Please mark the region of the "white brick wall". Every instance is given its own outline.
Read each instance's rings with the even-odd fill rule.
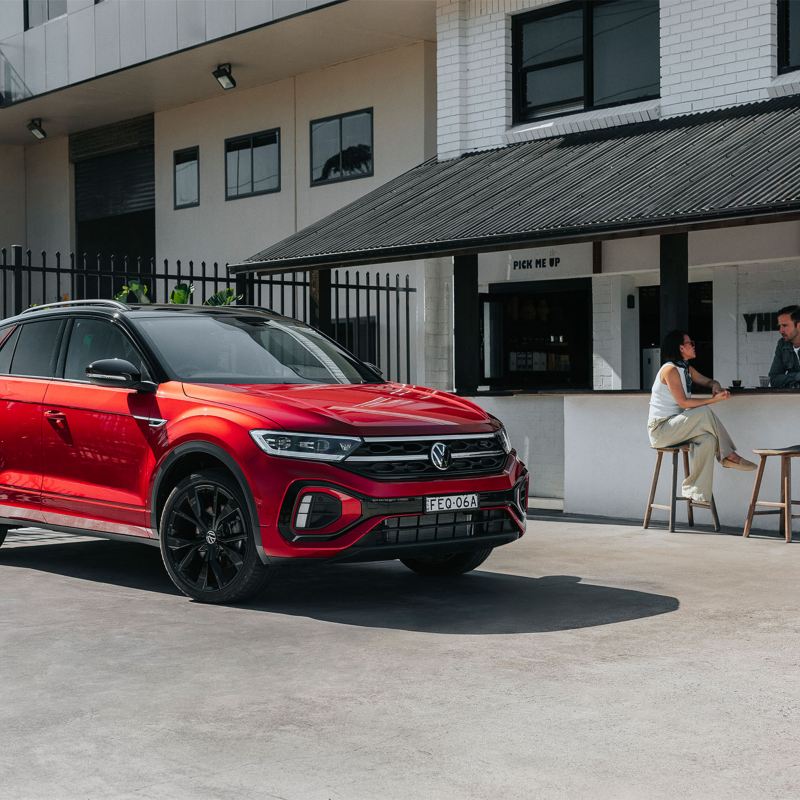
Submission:
[[[777,16],[775,0],[661,0],[661,100],[568,116],[512,128],[511,20],[512,14],[554,4],[554,0],[437,0],[437,13],[439,105],[439,158],[449,158],[468,151],[502,146],[510,142],[530,139],[729,106],[800,91],[800,77],[797,73],[776,77],[777,49]]]
[[[421,383],[426,386],[452,391],[454,385],[453,360],[453,262],[451,258],[443,258],[424,261],[424,316],[423,321],[424,343],[420,343],[424,348],[424,375],[419,376]]]
[[[598,390],[622,389],[621,327],[618,298],[620,276],[597,276],[592,279],[593,389]]]
[[[767,99],[776,72],[777,46],[777,13],[775,0],[661,0],[661,79],[662,115],[669,116]]]

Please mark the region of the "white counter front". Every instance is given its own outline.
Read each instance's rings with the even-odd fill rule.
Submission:
[[[564,512],[642,520],[656,457],[649,444],[646,428],[650,393],[597,392],[576,394],[542,393],[476,397],[472,399],[503,421],[521,458],[527,463],[532,475],[531,494],[541,497],[564,497]],[[751,450],[800,444],[800,393],[756,393],[738,395],[713,407],[730,432],[741,454],[757,461]],[[755,474],[716,467],[714,492],[722,524],[733,527],[743,526]],[[770,458],[762,486],[761,499],[779,499],[779,460]],[[671,458],[662,468],[657,502],[668,502]],[[754,529],[778,531],[778,515],[754,517]],[[800,501],[800,474],[794,474],[794,496]],[[678,505],[678,522],[685,522],[685,504]],[[710,515],[699,509],[696,520],[702,524]],[[653,520],[667,519],[664,512],[654,511]],[[796,521],[796,531],[800,536],[800,520]],[[800,473],[800,462],[794,472]]]
[[[599,394],[564,395],[564,429],[565,449],[564,512],[630,518],[643,518],[656,455],[649,445],[646,429],[649,394]],[[753,448],[772,448],[800,444],[800,394],[741,394],[712,407],[728,429],[740,454],[757,461],[751,452]],[[743,526],[756,474],[715,466],[714,494],[721,522],[728,526]],[[761,499],[779,499],[779,459],[771,458],[768,463],[761,489]],[[671,458],[662,469],[657,502],[668,502]],[[778,530],[778,519],[778,515],[755,517],[753,529]],[[794,495],[800,500],[800,475],[793,475]],[[678,521],[685,520],[685,504],[678,504]],[[700,509],[695,517],[702,523],[708,515]],[[665,512],[654,511],[654,519],[666,518]]]

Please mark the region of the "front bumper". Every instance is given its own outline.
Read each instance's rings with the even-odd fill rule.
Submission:
[[[267,555],[273,558],[320,559],[343,561],[361,561],[384,560],[443,552],[455,552],[494,547],[514,541],[524,534],[528,474],[521,462],[512,454],[501,474],[471,479],[401,483],[381,483],[348,480],[339,470],[325,470],[325,478],[321,480],[298,474],[286,486],[274,517],[261,527],[262,542]],[[361,504],[361,516],[342,530],[328,535],[299,534],[291,528],[289,513],[300,490],[311,486],[332,488],[358,498]],[[425,513],[425,497],[477,492],[479,508],[469,511]]]

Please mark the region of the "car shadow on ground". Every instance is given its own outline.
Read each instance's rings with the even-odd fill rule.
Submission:
[[[398,562],[346,565],[293,565],[276,569],[269,587],[253,601],[231,608],[231,612],[258,611],[363,627],[467,635],[533,633],[578,629],[650,617],[678,610],[679,601],[674,597],[630,589],[583,583],[580,577],[564,575],[538,577],[492,572],[490,560],[485,568],[457,578],[427,578],[414,574]],[[102,540],[70,542],[66,537],[9,534],[9,542],[20,545],[0,548],[0,569],[14,567],[42,571],[69,577],[171,595],[179,594],[165,573],[157,548]]]

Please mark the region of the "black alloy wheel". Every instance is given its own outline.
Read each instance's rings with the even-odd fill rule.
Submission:
[[[480,566],[489,556],[494,548],[488,548],[467,552],[455,553],[427,556],[415,558],[400,559],[405,566],[420,575],[437,577],[448,576],[457,576],[473,570]]]
[[[160,523],[160,542],[163,561],[172,580],[183,593],[196,600],[209,603],[225,603],[239,601],[256,594],[266,584],[268,569],[261,561],[257,552],[249,513],[240,489],[235,480],[223,471],[209,470],[187,476],[174,487],[165,504]]]

